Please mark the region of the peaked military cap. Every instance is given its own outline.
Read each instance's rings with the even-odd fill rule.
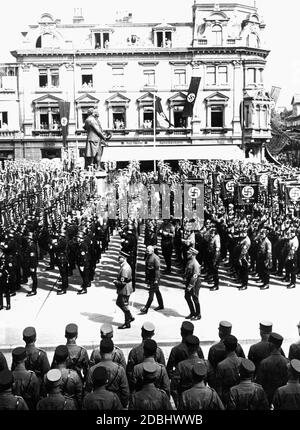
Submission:
[[[292,359],[290,362],[290,365],[293,370],[297,373],[300,374],[300,360],[296,359]]]
[[[247,373],[251,374],[255,372],[255,365],[252,361],[248,359],[242,358],[240,365],[240,370],[241,370]]]
[[[107,371],[105,367],[101,366],[95,368],[92,374],[92,380],[95,385],[101,386],[105,384],[107,382],[108,378]]]
[[[230,333],[232,328],[232,324],[230,322],[223,320],[224,321],[220,321],[219,325],[219,329],[223,331],[223,332],[227,332]]]
[[[205,364],[203,363],[196,363],[192,368],[192,372],[197,376],[204,377],[207,373],[207,368]]]
[[[260,330],[264,333],[271,333],[272,331],[272,329],[273,323],[269,321],[261,321],[259,327],[260,325]]]
[[[65,337],[69,337],[70,338],[74,337],[78,335],[78,326],[76,324],[72,323],[71,323],[67,325],[65,329]]]
[[[200,342],[198,337],[194,335],[188,335],[185,340],[186,344],[189,346],[198,346]]]
[[[155,328],[154,324],[150,322],[146,322],[142,325],[142,329],[147,332],[154,332]]]
[[[281,335],[274,332],[272,332],[269,337],[268,341],[278,347],[282,346],[283,338]]]
[[[5,370],[0,371],[0,391],[3,391],[11,387],[13,382],[13,373],[9,370],[5,369]]]
[[[34,327],[26,327],[23,331],[23,340],[26,342],[32,342],[36,337],[36,331]]]
[[[60,345],[56,347],[54,357],[57,360],[55,361],[61,362],[65,361],[69,355],[69,353],[68,349],[66,345]]]
[[[25,359],[26,357],[26,349],[23,347],[18,347],[13,349],[12,354],[13,360],[17,361],[21,361]]]
[[[113,341],[109,338],[105,338],[101,340],[100,345],[100,352],[103,353],[111,353],[113,351],[114,347]]]
[[[106,337],[113,337],[113,329],[112,325],[108,323],[105,323],[101,326],[100,330],[101,336]]]
[[[155,363],[149,362],[144,362],[143,365],[143,372],[145,377],[151,378],[155,378],[155,374],[157,369],[157,365],[156,367]]]
[[[60,385],[61,381],[61,371],[58,369],[52,369],[48,371],[46,375],[46,379],[47,383],[53,385],[51,386],[56,386]]]
[[[155,353],[157,349],[157,344],[155,340],[150,339],[146,339],[144,342],[143,347],[145,352],[149,354],[155,354]]]
[[[194,324],[189,321],[184,321],[182,324],[181,329],[186,332],[192,334],[194,330]]]

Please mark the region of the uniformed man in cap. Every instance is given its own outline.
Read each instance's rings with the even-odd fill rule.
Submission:
[[[178,345],[176,345],[171,349],[166,368],[170,378],[173,376],[173,373],[178,363],[188,358],[188,348],[186,343],[186,339],[189,335],[193,335],[194,327],[193,323],[188,321],[184,321],[181,326],[180,332],[182,340]],[[204,359],[203,351],[202,350],[200,344],[197,352],[199,358]]]
[[[172,410],[172,407],[169,399],[166,393],[162,390],[156,388],[154,384],[156,377],[157,368],[154,363],[149,362],[145,362],[143,365],[143,388],[135,393],[131,396],[129,406],[129,410],[141,410],[145,411],[150,410],[155,411],[159,410],[163,411]]]
[[[114,349],[112,353],[112,361],[120,365],[126,370],[126,362],[125,357],[123,352],[118,346],[114,345]],[[100,331],[101,339],[108,338],[112,339],[113,337],[113,329],[112,325],[108,323],[105,323],[101,326]],[[89,363],[89,367],[93,366],[99,362],[101,358],[100,353],[100,348],[96,348],[98,349],[93,350],[91,354]]]
[[[160,389],[166,392],[167,395],[170,396],[170,381],[166,369],[164,365],[156,362],[155,360],[157,349],[157,343],[152,339],[146,339],[143,345],[144,351],[144,359],[143,363],[135,364],[132,375],[132,379],[128,381],[129,385],[131,391],[138,391],[142,388],[143,380],[143,364],[147,362],[153,363],[156,367],[156,377],[154,381],[155,386]]]
[[[127,263],[130,265],[132,272],[131,276],[132,282],[132,290],[135,291],[135,275],[136,269],[137,247],[137,238],[134,232],[134,227],[132,223],[129,223],[127,227],[124,230],[121,237],[122,237],[121,242],[121,252],[123,252],[126,256]]]
[[[135,347],[131,349],[128,356],[128,360],[126,369],[126,373],[129,381],[132,377],[134,366],[144,361],[144,343],[147,339],[151,339],[154,335],[155,331],[155,327],[153,323],[149,322],[145,322],[142,326],[141,331],[142,343]],[[155,358],[156,362],[165,365],[165,359],[164,354],[160,347],[157,347]]]
[[[67,364],[69,356],[69,352],[66,345],[60,345],[56,347],[51,368],[55,368],[60,370],[62,379],[61,384],[61,391],[63,395],[73,400],[75,409],[80,409],[82,401],[83,387],[81,378],[75,370],[67,368]]]
[[[13,395],[12,390],[14,378],[13,380],[13,373],[6,369],[1,371],[0,372],[0,410],[28,410],[28,406],[23,398],[19,396]]]
[[[298,269],[297,265],[298,253],[299,243],[297,235],[296,237],[296,232],[294,228],[291,228],[288,232],[287,257],[286,255],[285,268],[286,274],[284,280],[289,282],[288,289],[295,288],[296,284],[296,276]]]
[[[237,410],[268,410],[269,406],[266,394],[263,389],[262,386],[252,381],[255,371],[255,367],[254,363],[250,360],[246,359],[241,359],[240,367],[239,368],[240,379],[240,383],[230,388],[229,400],[228,405],[228,409]]]
[[[82,410],[122,410],[123,408],[118,396],[118,395],[111,391],[107,390],[106,385],[108,382],[108,373],[106,367],[98,367],[93,371],[92,378],[93,391],[89,393],[84,396]]]
[[[11,308],[11,303],[9,286],[8,279],[9,273],[6,266],[6,260],[4,252],[1,245],[0,246],[0,310],[4,309],[3,308],[3,296],[5,296],[6,302],[6,310],[10,310]]]
[[[61,383],[62,385],[61,371],[58,369],[50,369],[45,376],[45,384],[47,392],[47,397],[43,398],[38,402],[37,406],[37,410],[75,410],[74,401],[65,396],[61,392]]]
[[[267,395],[270,406],[276,389],[286,384],[288,379],[287,366],[288,360],[280,354],[280,349],[283,341],[283,337],[276,333],[272,332],[269,337],[269,341],[271,349],[271,352],[269,356],[263,360],[261,362],[257,372],[256,382],[260,384],[264,389]]]
[[[68,287],[68,243],[66,235],[67,233],[66,229],[62,228],[58,235],[58,239],[57,244],[55,248],[55,255],[57,266],[58,266],[61,279],[61,287],[57,291],[58,295],[66,294]]]
[[[296,342],[290,345],[289,352],[288,356],[289,360],[296,359],[300,360],[300,337]],[[300,321],[297,325],[299,336],[300,334]]]
[[[242,358],[237,356],[236,351],[238,343],[237,338],[232,335],[228,335],[223,339],[223,343],[225,347],[226,358],[219,363],[216,368],[216,389],[225,407],[227,407],[229,400],[229,394],[230,388],[237,384],[239,381],[239,368]]]
[[[28,240],[26,250],[26,277],[31,277],[32,279],[32,284],[31,291],[26,295],[28,296],[32,296],[37,294],[37,290],[38,282],[37,277],[38,255],[37,243],[36,243],[33,232],[29,232],[27,236]]]
[[[225,410],[224,406],[221,400],[215,390],[209,387],[205,384],[204,380],[207,374],[207,365],[203,363],[197,363],[193,365],[192,370],[193,386],[189,389],[183,392],[179,400],[178,410],[183,410]]]
[[[269,336],[272,331],[273,324],[269,321],[262,321],[259,325],[261,341],[253,345],[251,345],[248,354],[248,359],[253,362],[257,370],[261,361],[270,355],[271,351],[269,341],[268,343]],[[284,357],[284,351],[281,348],[281,353]]]
[[[25,363],[26,369],[34,371],[38,378],[41,384],[42,384],[44,376],[50,368],[48,357],[46,351],[42,350],[42,349],[35,346],[36,338],[36,331],[34,327],[26,327],[23,331],[23,339],[26,345],[25,346],[27,357]],[[12,366],[12,370],[14,370],[14,366]]]
[[[13,365],[14,369],[13,374],[14,379],[13,390],[13,394],[20,396],[26,401],[27,405],[30,410],[35,410],[38,401],[40,396],[40,383],[35,373],[31,370],[27,370],[25,366],[26,356],[27,358],[25,347],[18,347],[13,349],[12,353]]]
[[[214,388],[217,388],[215,377],[216,377],[216,370],[218,363],[219,363],[226,358],[226,349],[224,343],[224,339],[227,335],[231,334],[232,326],[231,322],[225,321],[221,321],[219,324],[218,334],[219,334],[220,341],[214,344],[210,347],[208,355],[209,367],[208,375],[207,377],[209,385]],[[242,358],[246,358],[244,352],[239,343],[235,351],[236,355]]]
[[[82,280],[82,284],[80,289],[77,294],[87,294],[87,288],[91,286],[90,277],[90,266],[91,262],[89,244],[87,238],[81,230],[77,235],[78,243],[76,255],[76,261]]]
[[[272,403],[275,410],[300,410],[300,385],[299,381],[300,375],[300,361],[296,359],[292,359],[288,365],[288,381],[286,385],[278,388],[275,392]]]
[[[67,340],[66,346],[67,346],[69,352],[69,356],[67,360],[67,368],[75,370],[82,380],[85,378],[88,370],[88,366],[89,362],[87,350],[84,347],[77,345],[76,340],[78,336],[78,327],[75,323],[71,323],[66,326],[65,331],[65,336]]]
[[[173,242],[175,231],[174,227],[171,223],[170,220],[165,219],[162,224],[160,229],[159,232],[161,235],[161,248],[164,259],[165,259],[166,267],[165,273],[170,274],[171,272],[171,260],[173,249]]]
[[[158,305],[154,310],[160,310],[164,309],[163,299],[161,293],[159,289],[160,273],[160,260],[158,256],[154,252],[154,247],[149,245],[146,249],[146,259],[145,264],[146,278],[146,282],[148,286],[148,290],[149,296],[146,304],[140,311],[141,314],[146,314],[152,303],[154,295],[155,294],[157,299]]]
[[[117,299],[116,304],[123,312],[125,317],[125,323],[117,328],[121,329],[126,329],[131,327],[131,322],[135,320],[129,309],[129,299],[130,295],[133,291],[132,286],[132,270],[130,266],[127,261],[129,255],[121,251],[119,257],[120,268],[117,279],[114,283],[117,289],[117,293],[118,295]]]
[[[183,391],[187,390],[191,388],[193,384],[192,367],[197,363],[201,363],[205,364],[205,360],[203,358],[199,358],[198,353],[199,346],[200,342],[198,337],[193,335],[188,335],[185,340],[187,348],[188,356],[185,360],[181,361],[177,364],[176,368],[171,380],[172,396],[176,405],[178,405],[178,403]]]
[[[101,340],[100,345],[100,350],[101,358],[100,362],[96,364],[90,368],[86,380],[86,391],[91,392],[93,387],[92,378],[94,370],[100,367],[105,367],[107,371],[108,377],[108,382],[106,385],[106,389],[117,394],[124,409],[127,406],[129,398],[129,389],[127,380],[125,372],[123,367],[112,361],[112,354],[114,347],[112,340],[107,338]]]
[[[258,275],[263,283],[260,289],[264,290],[269,288],[270,270],[272,266],[272,248],[271,243],[267,236],[267,231],[264,227],[260,232],[260,240],[257,257],[257,271]]]
[[[208,245],[208,275],[206,279],[209,282],[213,282],[213,287],[211,287],[211,291],[218,290],[219,288],[219,277],[218,273],[221,247],[220,237],[215,226],[212,226],[210,230],[210,235]]]
[[[201,282],[200,275],[201,268],[195,257],[199,252],[193,248],[189,248],[187,252],[187,263],[185,271],[185,299],[188,305],[190,313],[185,319],[197,320],[201,320],[201,314],[199,300],[199,293]]]

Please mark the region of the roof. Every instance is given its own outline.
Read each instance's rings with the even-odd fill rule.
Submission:
[[[300,94],[295,94],[293,97],[291,104],[293,105],[296,104],[300,103]]]

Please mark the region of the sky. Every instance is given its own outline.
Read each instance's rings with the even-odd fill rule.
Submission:
[[[97,23],[114,22],[117,10],[127,10],[133,13],[133,22],[162,22],[164,18],[168,22],[192,21],[192,5],[195,0],[91,0],[87,1],[79,0],[52,0],[45,2],[38,0],[9,0],[1,10],[0,21],[0,62],[15,61],[8,51],[14,50],[19,44],[21,31],[26,31],[29,24],[36,24],[43,13],[48,12],[52,14],[55,19],[61,19],[62,23],[72,23],[73,8],[82,7],[85,22],[93,24]],[[282,3],[269,0],[237,0],[236,2],[242,4],[257,5],[259,13],[263,18],[266,25],[265,32],[266,47],[270,52],[265,72],[265,90],[270,90],[272,86],[277,86],[282,88],[277,107],[282,106],[290,107],[292,98],[295,93],[300,93],[300,57],[299,50],[296,44],[299,40],[299,26],[300,4],[299,0],[286,0]],[[219,3],[212,0],[204,0],[204,3]],[[227,0],[231,4],[233,0]]]

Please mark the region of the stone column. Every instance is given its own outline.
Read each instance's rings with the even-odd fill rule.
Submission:
[[[239,60],[234,60],[233,63],[234,72],[233,85],[233,118],[232,122],[233,132],[233,136],[241,136],[242,134],[240,119],[240,107],[243,100],[243,73],[242,62]]]

